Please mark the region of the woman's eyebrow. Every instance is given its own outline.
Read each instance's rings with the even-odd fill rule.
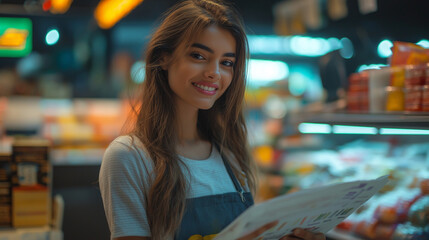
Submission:
[[[199,43],[194,43],[190,46],[193,47],[194,47],[202,49],[207,51],[211,53],[214,53],[214,51],[210,48],[209,47]],[[222,56],[229,57],[234,57],[236,56],[235,53],[226,53]]]

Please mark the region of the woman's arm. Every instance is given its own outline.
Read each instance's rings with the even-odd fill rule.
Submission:
[[[147,179],[146,170],[142,159],[137,158],[138,153],[131,147],[131,138],[125,137],[121,137],[116,140],[106,149],[100,169],[99,180],[99,185],[107,220],[113,240],[120,236],[150,236],[150,229],[147,220],[145,208],[145,203],[144,183]]]

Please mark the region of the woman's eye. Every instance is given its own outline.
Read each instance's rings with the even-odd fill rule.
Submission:
[[[203,60],[204,58],[201,54],[197,53],[191,53],[190,56],[195,59],[199,60]]]
[[[225,60],[227,61],[223,61],[222,64],[226,66],[230,67],[234,66],[234,62],[229,60]]]

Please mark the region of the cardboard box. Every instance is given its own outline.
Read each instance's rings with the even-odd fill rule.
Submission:
[[[45,140],[35,139],[15,140],[12,145],[12,227],[31,227],[46,226],[50,224],[51,218],[51,176],[52,168],[49,159],[49,142]]]

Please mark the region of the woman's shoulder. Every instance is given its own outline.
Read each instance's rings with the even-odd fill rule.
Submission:
[[[153,168],[150,160],[147,156],[143,149],[139,147],[139,141],[137,141],[130,136],[120,136],[111,142],[104,153],[100,168],[99,177],[100,186],[106,191],[118,191],[122,193],[129,191],[133,191],[136,189],[147,189],[145,184],[150,183],[150,178]]]
[[[109,147],[114,146],[120,145],[127,146],[132,147],[130,146],[136,145],[139,147],[143,146],[143,145],[139,139],[136,136],[132,135],[123,135],[116,137],[109,145]]]
[[[106,152],[113,152],[113,153],[117,152],[123,154],[129,154],[138,151],[146,152],[146,150],[144,146],[140,140],[136,137],[132,135],[122,135],[113,140],[109,145],[106,150]]]
[[[247,178],[246,174],[242,169],[240,166],[240,164],[234,154],[230,149],[226,148],[222,151],[223,156],[227,158],[229,163],[234,170],[235,168],[237,175],[238,173],[237,179],[242,187],[243,185],[246,191],[250,191],[247,182]]]
[[[141,163],[147,164],[147,162],[150,162],[146,150],[141,142],[137,137],[130,135],[124,135],[118,137],[111,142],[107,148],[104,154],[103,159],[103,163],[108,164],[119,165],[117,164],[124,165],[131,165],[135,167]]]

